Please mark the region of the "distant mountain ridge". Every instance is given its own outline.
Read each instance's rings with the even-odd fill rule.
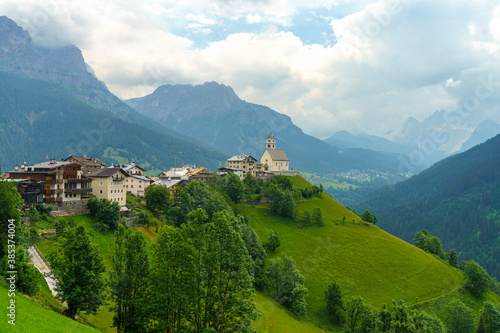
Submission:
[[[368,209],[376,215],[379,221],[378,225],[389,232],[410,242],[418,230],[425,229],[441,239],[445,248],[456,248],[463,260],[474,259],[487,269],[491,275],[500,278],[500,216],[500,135],[497,136],[465,152],[447,158],[408,180],[376,191],[355,205],[357,210]]]
[[[290,160],[290,166],[298,170],[314,172],[335,172],[352,169],[378,169],[391,172],[397,172],[398,161],[396,153],[380,153],[364,149],[344,149],[340,150],[304,133],[300,128],[294,125],[290,117],[263,106],[241,100],[230,87],[213,82],[208,82],[202,85],[165,85],[160,87],[150,95],[125,101],[133,108],[161,124],[205,143],[218,147],[228,154],[246,153],[260,159],[265,147],[265,140],[271,130],[276,139],[277,148],[284,149]]]
[[[391,152],[403,154],[408,154],[414,147],[396,143],[384,138],[373,135],[368,135],[364,134],[354,135],[346,131],[339,131],[323,141],[333,146],[336,146],[340,148],[360,148],[383,152]]]
[[[415,166],[427,167],[451,155],[465,151],[492,138],[500,133],[500,124],[491,119],[482,120],[474,119],[467,119],[455,112],[440,110],[420,122],[412,116],[408,118],[399,132],[392,140],[373,135],[362,134],[354,135],[346,131],[339,131],[323,141],[333,146],[344,148],[362,148],[382,152],[393,152],[407,155],[409,160],[413,159]]]

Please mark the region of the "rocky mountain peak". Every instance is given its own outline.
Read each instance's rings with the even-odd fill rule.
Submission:
[[[24,30],[19,26],[12,20],[5,16],[0,16],[0,60],[5,54],[23,55],[27,50],[31,50],[33,47],[33,43],[31,38],[28,32]]]

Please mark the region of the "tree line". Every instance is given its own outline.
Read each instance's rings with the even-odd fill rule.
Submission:
[[[331,321],[339,326],[347,327],[350,332],[377,333],[381,332],[396,333],[463,333],[467,332],[494,333],[500,331],[500,306],[496,306],[490,301],[485,302],[480,317],[476,318],[474,311],[457,298],[444,306],[443,322],[436,316],[421,310],[417,307],[410,309],[403,300],[393,301],[391,305],[384,304],[381,308],[377,309],[366,303],[362,297],[356,296],[345,301],[340,288],[337,283],[331,282],[325,292],[326,311]]]

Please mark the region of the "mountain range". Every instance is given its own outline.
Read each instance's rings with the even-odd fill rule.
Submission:
[[[174,152],[206,152],[221,151],[220,155],[203,158],[212,169],[223,164],[224,156],[244,153],[249,154],[259,159],[264,149],[264,141],[271,131],[277,140],[278,147],[285,150],[294,169],[312,172],[335,172],[352,169],[372,169],[397,173],[398,155],[393,153],[382,153],[356,148],[338,149],[302,132],[300,128],[294,125],[289,117],[266,107],[242,101],[230,87],[213,82],[197,86],[185,85],[164,85],[150,95],[124,102],[109,91],[104,83],[98,80],[91,69],[85,62],[81,51],[75,45],[53,48],[43,47],[34,43],[28,33],[4,15],[0,20],[0,71],[10,75],[5,80],[38,80],[55,84],[55,86],[48,85],[47,97],[56,92],[88,106],[85,110],[100,111],[94,115],[95,119],[110,117],[116,124],[131,126],[139,133],[144,133],[135,142],[141,142],[148,147],[153,147],[156,142],[172,142],[169,148],[156,147],[162,157],[152,158],[150,169],[160,170],[173,165],[169,160]],[[5,168],[10,168],[20,161],[38,159],[42,156],[68,153],[68,141],[75,140],[70,136],[62,137],[64,120],[71,124],[73,117],[85,117],[84,113],[76,115],[67,107],[60,108],[57,99],[49,99],[45,103],[46,109],[37,111],[46,118],[46,124],[60,123],[59,130],[48,131],[49,127],[34,132],[35,123],[41,119],[30,114],[38,114],[26,106],[17,105],[11,101],[4,101],[2,112],[13,114],[12,108],[17,108],[17,125],[23,123],[20,118],[30,120],[16,131],[11,128],[9,142],[10,155],[3,153],[0,162]],[[86,152],[109,162],[128,161],[133,158],[138,162],[146,163],[144,150],[128,151],[125,142],[118,143],[116,132],[113,140],[104,135],[100,145],[94,145]],[[22,92],[19,85],[4,86],[5,93],[16,99],[17,94],[25,96],[33,92]],[[75,133],[91,133],[99,125],[81,122]],[[179,159],[179,163],[197,163],[201,160],[193,155]],[[45,136],[50,136],[50,149],[39,147],[38,142],[45,140]],[[153,135],[164,134],[165,138],[152,140],[146,136],[147,130],[152,130]],[[0,122],[0,126],[6,128],[13,125],[4,117]],[[33,146],[28,146],[27,133],[31,133]],[[57,109],[59,119],[53,119],[52,109]],[[33,94],[42,98],[42,91]],[[116,117],[125,123],[115,122]],[[26,86],[30,87],[28,81],[24,81]],[[41,83],[32,83],[38,87]]]
[[[126,101],[131,107],[160,124],[201,141],[220,148],[226,153],[231,155],[245,153],[260,159],[265,147],[265,140],[271,131],[277,142],[277,148],[284,149],[290,160],[291,167],[300,171],[331,173],[353,169],[374,169],[394,173],[398,173],[398,153],[377,152],[366,149],[354,148],[339,149],[305,133],[293,123],[289,116],[277,112],[267,107],[243,101],[235,93],[232,88],[215,82],[208,82],[201,85],[164,85],[155,90],[152,94],[139,98],[130,99]]]
[[[0,137],[0,161],[3,171],[7,171],[24,162],[31,164],[54,157],[61,158],[70,154],[79,155],[87,154],[98,157],[109,163],[128,163],[135,161],[150,170],[162,171],[175,165],[173,152],[201,151],[201,153],[178,157],[178,163],[203,164],[215,170],[228,157],[224,154],[204,153],[214,149],[158,124],[131,108],[110,92],[103,82],[99,81],[85,62],[81,52],[75,45],[49,49],[34,44],[28,33],[4,15],[0,20]]]
[[[463,260],[474,259],[489,271],[491,275],[500,278],[500,190],[500,135],[497,136],[465,152],[448,157],[406,181],[380,189],[370,194],[354,206],[359,210],[368,209],[377,216],[379,226],[389,232],[410,242],[418,230],[425,229],[440,238],[445,249],[455,248]]]
[[[460,113],[440,110],[420,122],[413,117],[408,118],[399,132],[395,131],[391,140],[377,136],[364,134],[354,135],[346,131],[339,131],[323,141],[333,146],[344,148],[362,148],[382,152],[393,152],[407,155],[409,159],[414,160],[413,164],[425,168],[453,154],[463,152],[495,136],[500,134],[500,125],[495,120],[473,117],[465,117]]]

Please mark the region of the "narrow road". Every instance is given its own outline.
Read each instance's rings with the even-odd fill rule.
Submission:
[[[30,261],[31,264],[33,265],[41,272],[49,287],[53,296],[56,297],[57,293],[55,289],[57,282],[53,277],[52,271],[50,269],[39,254],[35,246],[31,246],[28,250],[32,257]],[[45,274],[48,273],[50,274]]]

